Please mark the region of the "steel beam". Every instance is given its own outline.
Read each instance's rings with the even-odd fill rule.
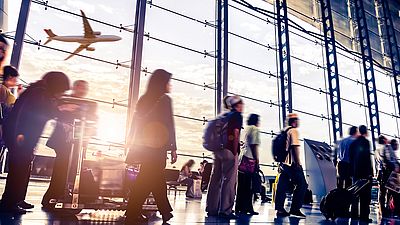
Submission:
[[[286,115],[292,112],[292,91],[291,74],[290,51],[289,38],[287,4],[286,0],[276,0],[277,14],[277,27],[278,43],[279,65],[280,86],[281,92],[281,99],[282,121],[284,125],[286,121]]]
[[[319,0],[321,9],[323,29],[324,35],[324,42],[327,68],[328,76],[330,99],[330,103],[332,122],[333,135],[335,144],[342,136],[343,138],[342,121],[341,105],[340,96],[340,90],[338,68],[337,62],[336,47],[331,7],[330,0]]]
[[[216,54],[217,58],[216,69],[216,98],[217,110],[217,114],[221,113],[222,99],[222,20],[223,8],[223,4],[222,0],[217,0],[217,28],[216,33],[217,31],[216,40]]]
[[[224,26],[223,33],[223,96],[227,96],[228,92],[228,78],[229,80],[228,73],[228,48],[229,50],[228,43],[228,30],[229,32],[228,23],[228,8],[229,10],[228,0],[224,0],[223,3],[223,28]]]
[[[378,105],[375,80],[373,65],[373,61],[370,42],[369,36],[369,32],[366,18],[363,4],[363,0],[354,0],[356,20],[357,20],[358,34],[362,58],[363,70],[366,88],[366,92],[367,98],[370,123],[371,134],[373,147],[374,151],[376,148],[375,141],[376,137],[380,134],[380,127]]]
[[[11,57],[11,61],[10,64],[16,68],[18,69],[19,68],[22,51],[24,40],[28,18],[30,10],[31,0],[22,0],[21,2],[21,6],[18,20],[16,32],[13,49]]]
[[[127,138],[131,134],[129,129],[131,125],[136,104],[139,96],[140,80],[141,70],[142,56],[144,33],[145,20],[146,12],[146,0],[137,0],[136,9],[133,39],[131,66],[130,75],[128,104],[127,121]]]
[[[400,71],[400,57],[399,50],[397,46],[397,41],[396,39],[394,26],[390,13],[389,5],[387,0],[377,0],[377,3],[382,7],[382,11],[383,13],[381,23],[382,21],[386,31],[385,33],[387,42],[388,43],[384,46],[388,46],[390,61],[391,59],[391,64],[396,93],[396,96],[397,104],[399,112],[400,112],[400,91],[399,93],[400,87],[399,79]]]

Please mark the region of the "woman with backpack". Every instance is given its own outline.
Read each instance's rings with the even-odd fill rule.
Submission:
[[[248,126],[246,133],[245,144],[245,151],[242,157],[241,162],[239,166],[238,177],[238,184],[237,191],[236,204],[235,209],[236,213],[240,213],[254,215],[258,215],[259,213],[254,211],[252,203],[253,190],[252,188],[255,184],[253,179],[258,172],[259,168],[259,156],[258,147],[260,144],[260,136],[258,127],[259,125],[259,115],[255,114],[251,114],[247,122]]]
[[[127,165],[138,163],[140,164],[140,171],[135,181],[132,189],[130,193],[126,214],[125,224],[133,224],[148,221],[142,214],[142,205],[151,192],[152,193],[162,217],[164,223],[168,221],[173,217],[172,212],[173,210],[167,197],[167,190],[165,178],[165,170],[167,155],[167,151],[171,151],[171,164],[177,161],[175,131],[172,108],[172,99],[166,94],[170,92],[170,85],[171,73],[161,69],[158,69],[153,72],[149,80],[146,92],[140,98],[137,103],[134,116],[130,130],[129,151],[126,161]]]

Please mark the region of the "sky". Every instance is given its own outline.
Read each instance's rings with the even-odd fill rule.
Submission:
[[[22,79],[29,83],[38,79],[46,72],[52,70],[63,70],[72,80],[83,79],[89,81],[90,87],[89,97],[111,102],[115,100],[125,104],[128,97],[129,69],[106,64],[75,56],[67,61],[63,60],[67,54],[33,46],[24,45],[20,71]],[[152,71],[158,68],[163,68],[173,73],[174,78],[190,81],[201,85],[214,83],[215,65],[214,59],[160,42],[145,38],[144,42],[142,67]],[[214,29],[167,12],[157,7],[147,5],[145,32],[152,37],[181,45],[202,52],[206,51],[212,54],[215,48]],[[322,47],[295,35],[291,34],[290,39],[292,62],[292,81],[317,89],[326,90],[327,86],[323,70],[300,61],[302,59],[320,65],[324,65],[324,55]],[[135,1],[121,0],[117,1],[93,0],[84,1],[78,0],[49,0],[48,4],[76,13],[83,9],[88,17],[104,21],[111,24],[128,26],[133,24],[134,18]],[[83,35],[81,18],[32,3],[27,30],[27,34],[42,43],[47,39],[43,29],[51,28],[56,35]],[[268,102],[278,103],[277,78],[229,64],[229,91]],[[174,81],[172,95],[175,114],[200,119],[209,119],[214,117],[214,91],[180,82]],[[276,52],[231,35],[229,39],[229,60],[265,72],[277,73]],[[274,25],[257,19],[235,9],[231,8],[229,12],[229,31],[266,45],[276,46]],[[97,43],[92,45],[96,50],[92,52],[82,51],[81,54],[113,62],[129,61],[131,56],[132,40],[131,33],[90,21],[93,30],[122,37],[121,41],[110,43]],[[101,104],[99,110],[99,120],[97,137],[104,142],[109,141],[123,143],[125,135],[126,108]],[[200,155],[212,155],[204,150],[201,145],[204,126],[202,122],[175,117],[178,147],[181,153]],[[163,1],[153,0],[154,5],[161,6],[202,21],[215,22],[214,1],[208,0]],[[293,84],[293,107],[300,111],[311,112],[316,115],[328,115],[327,97],[323,94]],[[261,114],[261,131],[278,133],[281,128],[279,121],[279,108],[245,98],[244,122],[250,113]],[[329,143],[333,140],[330,134],[331,126],[328,120],[315,117],[300,113],[301,123],[300,133],[302,138],[324,141]],[[364,108],[342,101],[343,121],[349,124],[358,125],[368,123]],[[360,64],[338,54],[339,73],[356,80],[362,80]],[[340,79],[342,97],[355,102],[363,103],[363,87],[345,79]],[[397,121],[389,116],[381,115],[381,128],[383,132],[393,135],[398,134]],[[17,23],[20,0],[11,0],[9,4],[9,31],[14,31]],[[268,164],[272,163],[270,149],[271,136],[262,134],[261,162]],[[395,114],[395,108],[391,98],[378,93],[380,110]],[[387,92],[391,90],[391,79],[376,71],[377,88]],[[52,41],[49,46],[69,51],[75,50],[79,44]],[[269,10],[273,10],[273,6],[260,0],[254,0],[250,3]],[[317,32],[321,30],[290,16],[305,28]],[[143,73],[141,77],[141,94],[144,89],[148,76]],[[50,150],[40,146],[40,151],[52,154]],[[182,157],[177,164],[182,165],[188,158]],[[111,147],[109,151],[118,151]],[[275,173],[268,169],[266,173]],[[345,132],[349,126],[344,125]]]

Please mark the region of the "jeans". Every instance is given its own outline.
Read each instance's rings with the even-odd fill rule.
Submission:
[[[306,182],[302,167],[300,166],[290,166],[283,164],[281,166],[281,170],[277,186],[275,198],[275,209],[284,211],[284,204],[286,197],[287,189],[291,181],[295,187],[293,193],[292,202],[290,211],[295,211],[299,210],[302,206],[304,199],[305,194],[308,186],[307,182]]]
[[[341,161],[339,161],[337,166],[338,174],[339,174],[338,181],[338,185],[337,183],[338,188],[347,188],[351,186],[352,184],[352,180],[350,174],[350,170],[351,168],[349,163]]]

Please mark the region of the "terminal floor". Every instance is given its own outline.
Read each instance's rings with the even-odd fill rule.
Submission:
[[[285,218],[277,219],[273,207],[270,203],[262,204],[255,202],[255,210],[261,213],[260,215],[251,217],[249,216],[241,216],[239,220],[235,221],[234,220],[228,221],[221,219],[207,217],[204,210],[205,206],[205,194],[202,200],[186,200],[184,193],[179,193],[175,196],[172,191],[169,197],[174,209],[173,213],[175,217],[170,221],[170,225],[177,224],[219,224],[223,225],[234,224],[300,224],[320,224],[324,225],[345,224],[354,225],[363,223],[356,221],[351,221],[344,219],[338,219],[334,222],[330,221],[326,221],[319,211],[317,203],[311,206],[305,206],[302,210],[307,215],[307,219],[301,219],[289,217]],[[79,221],[71,217],[55,216],[49,213],[42,211],[40,205],[41,198],[48,186],[48,182],[31,181],[28,190],[27,201],[35,205],[35,208],[30,212],[24,215],[18,217],[14,217],[4,214],[0,214],[0,221],[1,225],[69,225],[92,224],[124,224],[120,222]],[[377,215],[377,211],[376,206],[371,206],[372,213],[370,217],[374,220],[373,224],[400,224],[400,220],[380,220]],[[154,215],[150,220],[149,224],[163,224],[160,215]],[[2,193],[5,185],[5,179],[0,179],[0,193]]]

